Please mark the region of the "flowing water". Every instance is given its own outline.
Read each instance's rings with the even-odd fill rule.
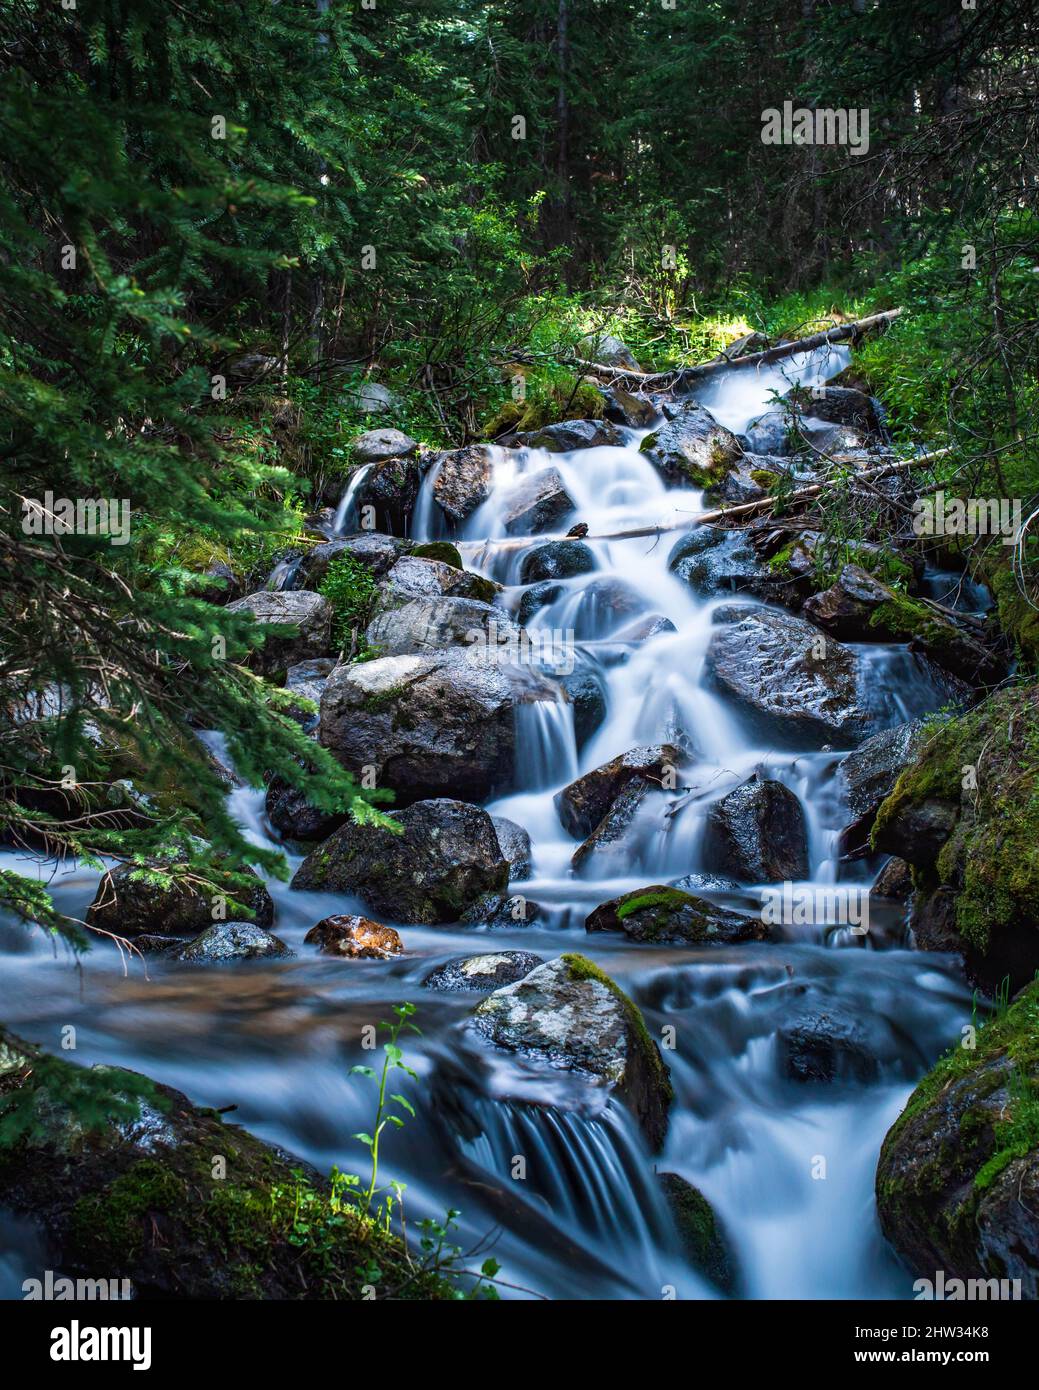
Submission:
[[[529,620],[531,632],[573,633],[572,660],[603,685],[608,711],[601,728],[578,750],[571,705],[550,698],[521,706],[517,784],[488,808],[525,826],[533,840],[533,876],[517,888],[543,909],[535,924],[504,928],[402,927],[406,956],[389,962],[338,962],[301,945],[306,929],[330,913],[362,909],[350,896],[294,892],[275,881],[276,933],[299,953],[293,960],[205,970],[150,959],[146,970],[99,943],[78,966],[14,923],[0,928],[0,1018],[23,1035],[55,1051],[68,1024],[76,1029],[78,1059],[128,1065],[182,1089],[200,1104],[238,1107],[232,1118],[320,1167],[359,1171],[365,1154],[351,1135],[370,1126],[373,1091],[349,1067],[372,1059],[360,1049],[361,1031],[406,998],[418,1004],[422,1035],[407,1044],[419,1117],[389,1137],[385,1172],[406,1183],[409,1221],[460,1207],[459,1241],[466,1249],[491,1247],[517,1297],[709,1298],[718,1296],[684,1261],[653,1170],[678,1172],[712,1201],[734,1254],[741,1297],[908,1298],[912,1280],[883,1243],[873,1206],[873,1174],[881,1141],[916,1080],[970,1019],[971,997],[953,960],[907,950],[899,913],[874,907],[868,936],[835,923],[783,927],[771,943],[699,948],[641,945],[583,931],[585,916],[622,891],[698,873],[705,807],[756,771],[782,781],[802,799],[809,828],[811,885],[870,882],[879,862],[839,865],[835,834],[847,816],[835,767],[843,750],[808,747],[785,753],[764,745],[702,679],[716,598],[702,599],[667,569],[673,536],[591,541],[595,572],[560,582],[560,593]],[[493,1050],[465,1026],[475,996],[426,991],[421,982],[435,966],[463,954],[524,949],[548,958],[576,949],[598,961],[639,1003],[653,1036],[675,1040],[665,1052],[676,1092],[665,1150],[651,1158],[627,1112],[580,1077]],[[505,543],[504,500],[517,477],[551,465],[559,470],[592,537],[693,517],[704,507],[697,490],[666,489],[629,430],[624,445],[563,454],[497,449],[493,493],[457,536],[469,566],[505,584],[508,605],[518,605],[523,548]],[[635,746],[677,737],[691,752],[678,794],[651,797],[635,824],[624,858],[571,873],[574,842],[559,826],[552,794],[576,776]],[[803,1085],[786,1076],[776,1034],[783,1024],[806,1013],[839,1019],[864,1035],[875,1063],[869,1079]],[[902,648],[859,648],[862,682],[882,725],[916,716],[943,703],[943,692]],[[833,350],[777,371],[731,374],[702,398],[725,424],[740,431],[797,375],[808,386],[839,371],[848,355]],[[37,1237],[23,1222],[0,1219],[0,1292],[10,1295],[41,1263]],[[66,868],[51,885],[62,908],[81,916],[96,889],[96,874]],[[261,791],[233,792],[232,809],[257,844],[270,844]],[[414,516],[417,540],[442,533],[429,475]],[[704,881],[716,900],[756,910],[761,891]],[[632,641],[623,630],[647,614],[666,618],[673,629]],[[340,504],[340,523],[349,521],[355,487]],[[932,576],[935,592],[955,587],[949,576]]]

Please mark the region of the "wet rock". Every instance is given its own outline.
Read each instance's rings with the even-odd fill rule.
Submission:
[[[505,611],[490,604],[471,599],[444,596],[432,598],[417,598],[375,618],[366,630],[366,642],[383,656],[392,656],[481,643],[492,647],[520,638],[520,629]]]
[[[438,465],[438,471],[432,486],[434,500],[451,521],[457,523],[464,521],[489,496],[492,474],[491,454],[486,446],[473,445],[441,455]]]
[[[891,640],[891,634],[884,626],[872,623],[879,609],[893,597],[892,591],[857,565],[849,564],[844,566],[836,583],[828,589],[813,595],[804,603],[803,613],[809,621],[843,639],[850,641]]]
[[[744,455],[731,464],[725,474],[705,492],[705,501],[714,504],[726,503],[739,504],[759,500],[765,496],[768,490],[767,485],[757,476],[761,471],[755,455]]]
[[[698,595],[711,596],[721,592],[763,591],[768,583],[769,575],[743,531],[708,527],[699,527],[680,539],[673,548],[668,561],[669,568],[688,584]]]
[[[778,781],[753,779],[743,784],[709,807],[706,820],[703,851],[704,865],[710,870],[750,883],[765,883],[805,880],[809,873],[807,828],[803,810],[797,796]]]
[[[529,431],[509,438],[511,444],[532,448],[539,448],[551,452],[569,452],[591,447],[608,446],[618,447],[621,443],[621,437],[614,424],[607,420],[579,419],[565,421],[547,426],[539,430]]]
[[[595,732],[600,728],[606,717],[607,707],[604,682],[601,674],[584,666],[576,666],[573,671],[560,677],[559,682],[563,689],[567,700],[573,707],[575,738],[579,752]]]
[[[878,874],[870,890],[871,896],[906,904],[911,896],[913,887],[911,866],[903,859],[893,855]]]
[[[517,700],[527,693],[523,672],[495,662],[491,653],[472,647],[421,654],[388,657],[336,669],[322,695],[319,740],[353,774],[374,766],[375,785],[395,791],[398,805],[447,794],[478,802],[511,785],[515,764],[515,711]]]
[[[647,428],[652,425],[657,415],[657,410],[652,400],[638,393],[631,393],[616,385],[607,391],[607,399],[604,413],[607,419],[630,428]]]
[[[724,1292],[733,1292],[735,1281],[732,1259],[712,1206],[697,1188],[679,1175],[671,1172],[659,1173],[659,1181],[679,1234],[686,1256],[693,1268]]]
[[[261,591],[227,604],[227,612],[252,614],[258,624],[283,626],[282,632],[272,631],[267,634],[262,647],[255,651],[256,663],[265,674],[272,674],[305,660],[328,655],[331,645],[332,607],[322,595],[314,592],[296,590],[292,591]]]
[[[539,904],[529,900],[521,894],[516,894],[502,901],[502,905],[492,912],[486,914],[482,923],[491,928],[515,928],[519,926],[526,926],[541,918],[542,910]]]
[[[367,569],[376,580],[387,573],[400,557],[410,550],[410,542],[391,536],[375,532],[353,536],[336,538],[314,547],[304,555],[296,575],[296,582],[303,588],[317,590],[327,576],[328,568],[332,561],[344,556],[350,556]]]
[[[533,585],[523,593],[517,612],[517,618],[521,625],[526,625],[540,608],[554,601],[565,592],[562,584],[549,581],[543,581]]]
[[[770,934],[762,919],[733,912],[676,888],[663,885],[651,885],[601,904],[584,921],[588,932],[623,932],[629,939],[639,943],[680,943],[696,945],[725,944],[764,939]]]
[[[883,1233],[916,1276],[934,1283],[942,1272],[945,1298],[1039,1298],[1039,1137],[1034,1118],[1034,1098],[1039,1082],[1035,1038],[1039,1029],[1039,986],[1030,984],[1002,1017],[996,1016],[979,1029],[975,1048],[954,1047],[919,1084],[883,1142],[876,1177],[877,1209]],[[976,1285],[954,1289],[953,1280],[982,1281]],[[1016,1292],[1011,1282],[1000,1289],[1000,1280],[1021,1280]]]
[[[510,866],[510,882],[521,881],[530,877],[532,870],[532,847],[530,837],[526,830],[514,822],[504,817],[492,816],[491,818],[502,854]]]
[[[882,803],[891,793],[900,774],[913,759],[923,739],[923,729],[919,721],[900,725],[873,735],[840,762],[838,769],[851,817],[840,833],[839,846],[842,856],[856,858],[870,852],[869,841],[876,815]]]
[[[958,824],[960,811],[958,803],[950,797],[936,795],[901,799],[893,796],[878,809],[871,842],[873,848],[890,853],[900,851],[912,863],[924,867],[932,867]]]
[[[363,433],[351,441],[348,447],[352,461],[358,465],[383,462],[388,460],[417,454],[419,446],[417,442],[401,431],[393,428],[380,428]]]
[[[624,785],[613,803],[591,833],[575,850],[571,859],[572,868],[579,873],[595,872],[602,876],[625,871],[637,855],[634,841],[637,823],[641,822],[645,805],[659,789],[651,779],[640,776]]]
[[[219,922],[211,925],[185,946],[176,957],[178,961],[195,964],[220,964],[236,960],[257,959],[277,959],[290,957],[294,954],[281,940],[263,928],[249,922]]]
[[[853,1021],[822,1012],[817,1014],[807,1014],[781,1026],[777,1035],[781,1069],[789,1079],[803,1083],[847,1080],[866,1084],[875,1081],[879,1074],[878,1062],[864,1030]]]
[[[782,457],[788,456],[792,452],[790,437],[791,419],[783,409],[771,409],[754,421],[745,433],[748,451],[757,454],[764,454]]]
[[[673,1094],[669,1074],[636,1006],[609,977],[584,956],[568,954],[538,967],[521,980],[497,990],[479,1004],[472,1015],[475,1028],[498,1047],[541,1058],[555,1067],[581,1072],[614,1091],[634,1113],[652,1150],[658,1150],[663,1143]]]
[[[152,934],[194,937],[211,925],[213,904],[210,897],[181,884],[160,886],[131,876],[137,871],[134,865],[121,865],[103,875],[86,918],[88,925],[132,939],[142,934]],[[229,883],[224,890],[229,906],[237,903],[250,909],[258,926],[269,927],[274,921],[274,903],[259,877],[249,868],[243,873],[255,885],[246,890],[233,888]],[[155,861],[148,868],[167,873],[177,866]]]
[[[563,579],[594,571],[596,567],[595,557],[590,547],[576,539],[539,543],[523,557],[519,582],[529,584],[545,580]]]
[[[442,561],[406,555],[398,559],[379,582],[375,617],[400,607],[412,599],[446,597],[469,599],[486,603],[492,603],[501,591],[501,586],[481,576],[464,571]]]
[[[337,664],[336,658],[315,658],[287,668],[284,685],[287,690],[314,703],[319,707],[321,695],[329,677]],[[312,712],[293,706],[288,712],[307,732],[316,727],[319,716],[317,710]]]
[[[406,534],[419,492],[421,477],[417,462],[411,458],[392,458],[372,464],[358,486],[353,500],[359,515],[364,508],[372,508],[375,522],[391,534]]]
[[[521,980],[537,967],[545,963],[543,958],[532,953],[523,951],[507,951],[462,958],[448,962],[430,973],[423,981],[424,987],[443,992],[468,991],[490,991]]]
[[[325,918],[309,930],[304,939],[306,944],[317,946],[321,954],[354,959],[386,959],[404,953],[403,941],[396,930],[359,915],[343,914]]]
[[[668,481],[680,485],[704,488],[720,483],[734,463],[741,457],[742,451],[733,433],[717,422],[710,412],[696,402],[688,402],[662,427],[644,439],[639,447]]]
[[[412,557],[418,559],[434,560],[459,570],[464,570],[464,565],[459,550],[453,543],[441,540],[421,543],[414,546],[411,552]]]
[[[566,490],[562,475],[553,466],[525,476],[510,493],[506,499],[503,521],[505,531],[510,535],[526,535],[543,533],[557,527],[573,512],[575,503]]]
[[[184,946],[183,938],[151,933],[144,933],[133,938],[133,947],[144,954],[167,955],[179,950]]]
[[[579,838],[589,836],[604,818],[622,790],[633,781],[649,781],[658,787],[666,780],[674,786],[675,774],[682,761],[681,753],[673,744],[636,747],[575,780],[555,796],[554,803],[562,825],[567,833]]]
[[[860,390],[831,384],[808,391],[797,386],[787,393],[786,399],[791,400],[804,415],[831,424],[845,427],[862,438],[871,438],[883,442],[886,438],[886,430],[883,424],[883,408],[877,400]]]
[[[652,613],[640,618],[620,629],[614,636],[618,642],[639,643],[662,634],[675,633],[677,629],[671,620],[659,614]]]
[[[378,914],[406,924],[434,924],[480,920],[481,916],[494,911],[506,895],[510,866],[502,854],[492,820],[481,808],[457,800],[438,799],[422,801],[388,815],[403,831],[399,834],[377,825],[347,823],[306,858],[291,882],[294,889],[358,894]]]
[[[710,683],[742,709],[770,740],[780,738],[790,744],[854,743],[869,731],[869,720],[860,698],[856,661],[851,651],[807,622],[784,613],[754,608],[739,620],[717,628],[712,637],[705,663],[705,674]]]
[[[303,790],[293,787],[281,776],[273,776],[268,785],[265,798],[265,813],[270,824],[279,837],[290,840],[309,842],[324,840],[347,819],[348,812],[324,812],[312,806]]]
[[[93,1093],[90,1124],[68,1099],[84,1093],[84,1069],[55,1056],[40,1066],[40,1050],[0,1030],[0,1087],[6,1102],[39,1120],[17,1144],[6,1145],[1,1156],[5,1205],[28,1215],[45,1231],[55,1268],[72,1277],[127,1279],[139,1299],[230,1301],[243,1298],[276,1301],[300,1298],[300,1267],[308,1269],[307,1294],[330,1300],[358,1287],[356,1270],[372,1259],[372,1230],[346,1207],[334,1222],[321,1220],[319,1232],[302,1228],[290,1242],[271,1229],[271,1192],[300,1193],[308,1209],[332,1215],[328,1182],[305,1162],[268,1145],[209,1108],[196,1108],[183,1093],[119,1068],[96,1067],[86,1072]],[[450,1298],[453,1292],[438,1280],[415,1285],[414,1267],[398,1240],[379,1241],[378,1295],[391,1299],[405,1291],[420,1298]],[[209,1179],[215,1155],[232,1155],[217,1201]]]
[[[573,621],[576,640],[591,640],[614,633],[624,622],[642,618],[645,614],[646,602],[639,592],[623,580],[614,576],[602,576],[591,579],[581,590],[581,604]]]
[[[597,331],[584,336],[578,341],[578,349],[588,359],[604,365],[615,366],[637,371],[641,369],[629,348],[617,336]]]

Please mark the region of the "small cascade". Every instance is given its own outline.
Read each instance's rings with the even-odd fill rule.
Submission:
[[[356,498],[359,491],[374,466],[370,463],[357,468],[350,477],[337,507],[333,523],[333,535],[338,536],[345,534],[348,524],[357,520]]]

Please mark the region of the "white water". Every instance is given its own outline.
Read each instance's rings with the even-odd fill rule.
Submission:
[[[239,1106],[234,1118],[321,1167],[357,1167],[363,1156],[350,1136],[369,1124],[373,1098],[348,1069],[362,1060],[360,1031],[405,997],[418,1003],[423,1034],[408,1045],[420,1116],[386,1144],[386,1169],[406,1183],[411,1221],[460,1206],[463,1245],[500,1229],[494,1251],[508,1280],[550,1297],[660,1298],[669,1286],[683,1299],[716,1296],[683,1260],[653,1176],[654,1168],[683,1174],[712,1200],[735,1254],[741,1297],[857,1298],[909,1297],[911,1278],[881,1242],[871,1196],[880,1141],[915,1080],[970,1020],[970,996],[952,961],[900,949],[897,920],[861,939],[824,926],[793,928],[772,944],[697,949],[639,946],[582,930],[588,911],[619,892],[697,871],[705,806],[756,771],[782,781],[801,798],[808,819],[812,883],[835,881],[834,836],[845,816],[832,770],[841,750],[781,752],[758,743],[734,711],[702,684],[714,599],[700,599],[666,567],[673,536],[590,542],[596,571],[563,582],[561,595],[534,615],[532,627],[575,630],[578,660],[602,675],[607,696],[607,720],[578,754],[570,706],[547,700],[521,706],[517,785],[488,809],[523,824],[534,841],[534,875],[518,889],[543,909],[534,926],[497,929],[403,927],[407,955],[391,962],[340,963],[316,957],[301,937],[322,916],[363,906],[344,895],[297,893],[272,880],[277,934],[300,953],[291,961],[206,972],[156,960],[124,970],[114,952],[101,945],[87,956],[81,976],[18,925],[0,927],[0,1018],[55,1051],[65,1024],[77,1027],[79,1058],[134,1066],[186,1091],[200,1104]],[[548,958],[570,949],[592,955],[637,1000],[655,1037],[674,1027],[677,1047],[665,1053],[676,1091],[665,1152],[652,1159],[626,1111],[574,1076],[491,1051],[463,1026],[473,997],[425,992],[420,983],[434,966],[459,955],[500,949],[528,949]],[[470,566],[510,586],[505,598],[514,606],[524,550],[501,545],[505,497],[520,475],[557,467],[591,536],[694,516],[703,504],[694,490],[667,490],[630,433],[625,446],[558,455],[498,450],[492,496],[468,521],[460,538]],[[633,747],[681,734],[694,752],[678,793],[650,799],[623,863],[569,871],[575,843],[560,827],[551,796],[576,776]],[[875,1081],[803,1086],[784,1077],[776,1045],[776,1028],[803,1011],[833,1013],[862,1027],[877,1063]],[[863,683],[880,691],[889,724],[941,702],[900,649],[862,650]],[[791,383],[774,372],[734,374],[704,398],[730,428],[741,430]],[[0,1220],[0,1275],[14,1292],[40,1258],[21,1226]],[[257,844],[270,844],[261,791],[233,792],[232,808]],[[96,874],[69,869],[55,884],[62,907],[81,914],[94,893]],[[615,640],[634,614],[662,614],[677,629],[635,644]],[[412,528],[419,541],[445,532],[428,475]],[[843,349],[802,373],[808,383],[845,365]],[[623,585],[623,613],[612,612],[603,585]],[[513,1181],[509,1165],[517,1153],[528,1160],[528,1178]],[[337,523],[347,524],[354,483],[341,500]],[[731,897],[734,906],[755,904],[749,888]],[[864,882],[876,864],[855,870]]]

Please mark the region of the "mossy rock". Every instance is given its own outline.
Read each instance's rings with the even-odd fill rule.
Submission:
[[[1031,984],[1008,1009],[978,1028],[973,1049],[969,1033],[919,1084],[882,1145],[876,1179],[876,1196],[882,1230],[917,1276],[933,1280],[940,1269],[948,1280],[1021,1280],[1020,1298],[1039,1298],[1039,984]],[[990,1287],[974,1297],[1006,1297]]]
[[[659,1180],[689,1263],[709,1281],[725,1293],[734,1292],[735,1279],[732,1261],[713,1207],[697,1188],[679,1175],[671,1172],[659,1173]]]
[[[444,541],[434,541],[417,545],[409,552],[413,557],[438,561],[459,570],[465,569],[460,553],[454,544]]]
[[[129,1279],[142,1298],[361,1300],[365,1285],[374,1286],[377,1299],[437,1299],[457,1296],[445,1281],[415,1268],[399,1241],[362,1216],[318,1174],[211,1111],[193,1106],[183,1093],[111,1067],[88,1071],[52,1057],[0,1030],[0,1135],[0,1177],[7,1204],[34,1217],[47,1230],[65,1274]]]
[[[913,924],[931,921],[939,900],[949,906],[942,916],[972,975],[986,988],[994,992],[1007,975],[1013,990],[1031,981],[1039,967],[1039,691],[1031,685],[1001,690],[964,715],[930,727],[914,763],[901,774],[890,796],[881,804],[871,837],[874,848],[898,854],[912,864],[918,889]]]
[[[752,917],[730,911],[677,888],[661,885],[651,885],[602,904],[587,917],[585,927],[588,932],[609,931],[623,932],[629,939],[641,943],[729,944],[733,942],[762,939],[768,935],[768,929],[759,917]]]

